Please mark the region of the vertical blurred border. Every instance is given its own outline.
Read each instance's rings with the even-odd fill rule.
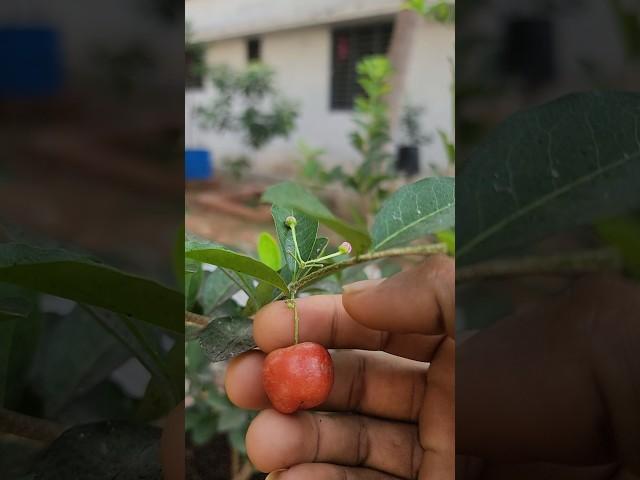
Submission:
[[[184,172],[183,164],[184,2],[169,0],[61,1],[31,0],[2,2],[0,6],[0,140],[3,147],[0,165],[0,469],[4,480],[63,478],[163,478],[184,478],[183,398],[184,394],[183,266]]]

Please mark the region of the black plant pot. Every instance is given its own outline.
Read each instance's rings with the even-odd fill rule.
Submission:
[[[404,173],[411,176],[420,172],[420,151],[418,146],[400,146],[397,151],[396,166],[397,171]]]

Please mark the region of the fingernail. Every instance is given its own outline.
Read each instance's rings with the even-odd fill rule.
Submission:
[[[277,480],[281,477],[281,473],[282,473],[288,470],[285,469],[282,469],[271,472],[268,476],[267,476],[265,480]]]
[[[354,294],[360,293],[366,290],[373,288],[385,280],[383,279],[377,279],[375,280],[365,280],[359,281],[343,286],[343,293]]]

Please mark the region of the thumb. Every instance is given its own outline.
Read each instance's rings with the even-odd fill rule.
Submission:
[[[439,255],[430,258],[417,267],[399,273],[385,280],[367,280],[344,286],[342,300],[344,308],[355,321],[371,329],[400,333],[418,333],[428,335],[446,334],[455,337],[455,263],[453,259]]]

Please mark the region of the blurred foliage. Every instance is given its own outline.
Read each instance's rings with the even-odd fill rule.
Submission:
[[[408,146],[419,146],[432,142],[432,137],[423,131],[422,126],[420,122],[420,118],[425,111],[424,107],[416,105],[406,104],[403,110],[400,120],[401,144]]]
[[[110,477],[132,475],[149,478],[156,478],[161,472],[157,453],[160,431],[147,423],[163,417],[182,400],[184,394],[182,325],[174,325],[182,306],[182,293],[150,280],[117,269],[84,254],[38,244],[28,244],[9,235],[6,242],[0,244],[0,413],[3,418],[1,435],[8,426],[12,435],[3,435],[0,451],[0,465],[11,464],[11,469],[3,471],[3,479],[17,480],[30,473],[39,478],[78,478],[82,470],[105,472]],[[143,378],[128,381],[114,375],[126,362],[136,362]],[[103,455],[95,456],[95,444],[100,444]],[[64,468],[62,476],[54,477],[60,472],[52,466]],[[142,303],[141,297],[152,301]]]
[[[216,94],[207,106],[201,106],[197,110],[202,128],[211,128],[221,132],[236,132],[241,134],[245,143],[253,149],[260,149],[276,138],[280,137],[287,138],[294,128],[299,109],[297,103],[282,96],[275,87],[275,72],[269,67],[260,63],[251,63],[244,71],[236,71],[225,65],[212,66],[208,68],[205,77],[214,87]]]
[[[233,157],[225,157],[222,162],[225,170],[230,173],[231,177],[236,181],[241,180],[251,168],[251,163],[249,158],[245,155],[241,155]]]
[[[427,18],[440,23],[451,24],[455,23],[455,5],[454,1],[440,0],[432,3],[426,0],[408,0],[403,5],[405,9],[413,10]]]

